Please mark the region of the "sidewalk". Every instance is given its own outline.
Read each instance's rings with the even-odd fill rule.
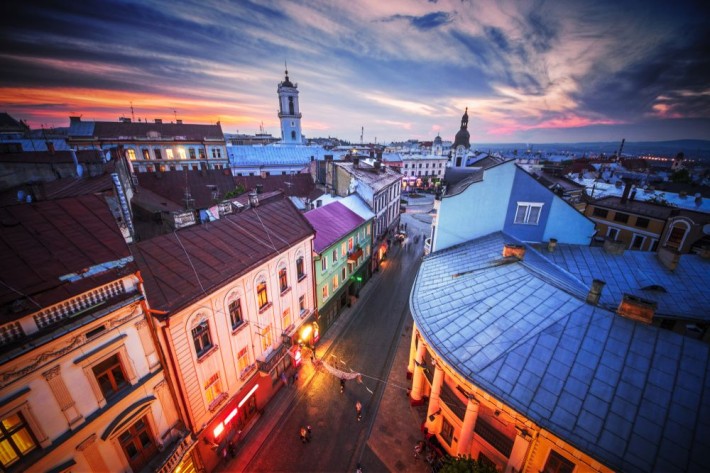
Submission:
[[[413,455],[414,444],[423,438],[420,428],[426,414],[425,407],[410,407],[407,390],[411,382],[406,379],[406,374],[412,326],[411,316],[407,316],[403,326],[397,349],[382,397],[361,460],[363,470],[368,473],[382,470],[383,465],[391,472],[403,471],[422,472],[430,472],[424,459],[414,460]],[[298,396],[303,395],[316,371],[304,349],[304,362],[300,370],[298,379],[294,385],[282,388],[265,407],[260,417],[244,435],[244,439],[236,454],[236,458],[221,464],[213,471],[220,472],[245,472],[247,467]],[[337,339],[356,313],[387,273],[387,268],[374,274],[368,283],[362,288],[359,298],[352,307],[344,308],[339,317],[322,337],[316,349],[317,358],[324,358],[328,353],[333,343]]]

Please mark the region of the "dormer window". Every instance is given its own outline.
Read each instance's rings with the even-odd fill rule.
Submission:
[[[541,203],[518,202],[514,223],[517,224],[522,224],[537,225],[540,217],[543,204]]]

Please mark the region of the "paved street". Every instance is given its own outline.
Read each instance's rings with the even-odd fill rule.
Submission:
[[[332,327],[316,349],[316,356],[344,370],[363,373],[362,384],[353,379],[346,382],[345,392],[341,394],[338,379],[323,369],[315,371],[307,355],[296,387],[288,386],[278,402],[280,409],[268,407],[260,423],[265,424],[267,416],[271,416],[272,429],[265,427],[244,439],[251,447],[241,449],[236,459],[225,465],[223,471],[321,471],[326,472],[355,471],[357,463],[361,463],[365,472],[384,471],[426,471],[425,464],[412,458],[413,444],[420,438],[419,427],[425,414],[421,409],[409,407],[407,393],[406,366],[411,334],[411,319],[408,308],[408,296],[422,256],[422,234],[427,235],[430,219],[431,195],[416,201],[402,217],[411,235],[408,246],[392,246],[383,269],[373,276],[361,293],[360,299],[342,314],[338,327]],[[311,442],[303,444],[299,436],[300,426],[312,425],[313,435]],[[360,401],[363,407],[363,421],[356,421],[355,402]],[[413,236],[418,233],[420,237],[417,245],[413,244]]]

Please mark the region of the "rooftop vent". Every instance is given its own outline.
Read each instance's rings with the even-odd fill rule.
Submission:
[[[648,300],[629,294],[624,294],[621,302],[617,310],[617,312],[620,316],[649,324],[651,323],[657,307],[657,303],[653,301]]]
[[[176,122],[176,124],[181,125],[183,124],[183,120],[181,119],[177,119]]]
[[[669,270],[674,271],[677,267],[679,263],[681,255],[679,251],[672,248],[666,247],[665,246],[658,249],[657,256],[660,262]]]
[[[550,238],[550,239],[547,246],[547,250],[551,253],[555,251],[557,244],[558,240],[554,238]]]
[[[592,281],[592,285],[586,298],[586,302],[593,305],[598,305],[600,299],[603,288],[606,283],[601,280],[595,279]]]
[[[156,122],[154,123],[158,124],[162,124],[162,119],[157,118],[153,120]]]
[[[256,192],[254,191],[249,194],[249,203],[251,207],[256,207],[259,205],[258,196]]]
[[[525,255],[526,249],[524,245],[504,244],[503,253],[503,258],[514,257],[519,260],[523,260]]]

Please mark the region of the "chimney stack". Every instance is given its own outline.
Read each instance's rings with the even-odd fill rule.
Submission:
[[[699,206],[701,205],[703,200],[702,195],[701,193],[696,193],[694,196],[696,205]]]
[[[374,169],[377,171],[379,171],[381,167],[381,162],[379,161],[375,161],[374,164]]]
[[[550,238],[547,248],[550,253],[554,252],[556,248],[558,240],[554,238]]]
[[[319,208],[322,206],[322,201],[321,199],[317,199],[316,202],[316,207]]]
[[[523,260],[525,255],[526,249],[524,245],[504,244],[503,253],[503,258],[514,257],[519,260]]]
[[[586,302],[593,305],[598,305],[599,301],[601,297],[602,290],[606,283],[601,280],[595,279],[592,281],[592,285],[587,295]]]
[[[358,168],[359,164],[359,158],[354,156],[352,159],[353,166],[354,168]]]
[[[653,301],[648,300],[629,294],[624,294],[616,313],[623,317],[649,324],[651,324],[657,308],[657,303]]]
[[[261,194],[263,191],[263,184],[259,183],[255,185],[256,189],[256,193],[258,194]]]
[[[267,172],[263,170],[262,171],[261,169],[260,174],[261,179],[266,179],[267,175]]]
[[[609,239],[605,239],[604,243],[603,248],[606,253],[610,255],[623,255],[626,248],[626,243],[622,241],[618,240]]]
[[[176,124],[181,125],[183,124],[183,120],[181,119],[176,119]]]
[[[657,253],[657,257],[666,268],[673,271],[677,268],[681,255],[681,254],[678,250],[664,246],[659,248]]]
[[[157,118],[154,120],[156,124],[162,124],[162,119]]]
[[[257,192],[254,191],[249,194],[249,203],[251,207],[257,207],[259,204],[257,193]]]
[[[81,123],[81,116],[70,116],[70,126],[76,124]]]
[[[632,185],[632,181],[630,179],[626,179],[625,181],[625,185],[623,193],[621,199],[620,204],[624,204],[627,202]]]

